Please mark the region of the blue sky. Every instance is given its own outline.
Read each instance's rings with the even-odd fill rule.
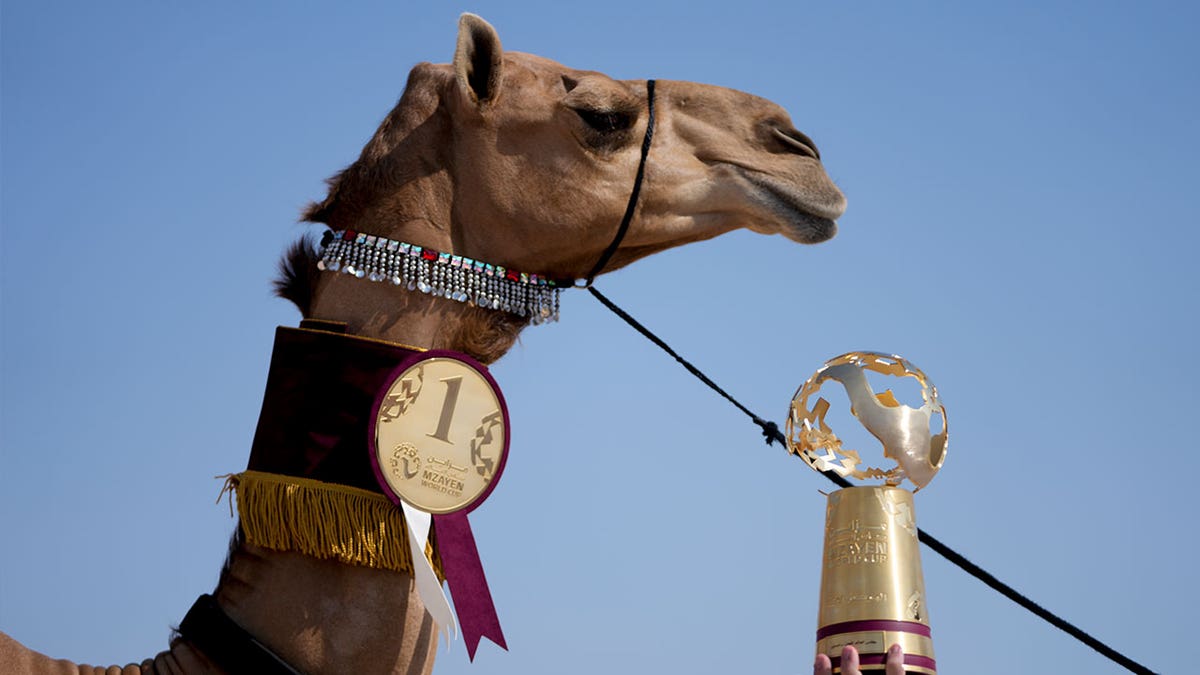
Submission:
[[[257,415],[275,325],[295,325],[297,312],[268,291],[278,254],[300,233],[299,208],[324,194],[323,180],[355,158],[418,61],[449,61],[458,13],[474,10],[496,25],[505,47],[618,77],[696,80],[745,90],[778,101],[819,145],[828,170],[850,199],[837,239],[813,248],[742,232],[661,254],[601,279],[599,286],[759,414],[781,422],[794,389],[825,359],[856,348],[900,353],[937,382],[950,412],[951,450],[942,474],[916,498],[920,525],[1018,589],[1153,668],[1171,673],[1200,595],[1195,588],[1197,358],[1198,155],[1197,8],[1187,3],[628,3],[483,3],[412,8],[398,3],[4,3],[0,9],[0,569],[0,629],[53,656],[110,665],[155,654],[197,594],[212,590],[233,525],[212,476],[243,469]],[[512,453],[503,484],[471,518],[511,651],[484,646],[471,665],[460,642],[440,657],[437,673],[806,673],[812,660],[825,481],[777,447],[764,447],[755,427],[584,294],[566,296],[562,323],[531,329],[493,370],[512,409]],[[924,562],[936,648],[943,672],[1123,672],[926,551]]]

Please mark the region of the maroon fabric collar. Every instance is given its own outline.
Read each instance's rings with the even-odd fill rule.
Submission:
[[[360,488],[382,494],[370,464],[368,439],[369,419],[376,394],[399,363],[419,350],[383,341],[344,334],[345,325],[326,321],[304,320],[299,328],[278,327],[262,407],[247,470],[294,476]]]

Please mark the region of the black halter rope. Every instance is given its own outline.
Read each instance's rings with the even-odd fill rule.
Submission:
[[[646,84],[648,114],[645,135],[642,143],[640,159],[633,187],[622,219],[615,236],[586,277],[583,284],[577,286],[587,288],[595,294],[592,287],[595,277],[600,274],[609,262],[623,240],[628,230],[640,198],[640,193],[653,136],[655,124],[655,80],[649,79]]]

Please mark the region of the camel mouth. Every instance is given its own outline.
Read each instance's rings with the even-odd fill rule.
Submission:
[[[785,224],[782,234],[788,238],[799,243],[812,244],[827,241],[837,234],[836,218],[844,212],[845,202],[840,192],[833,191],[837,198],[823,200],[820,204],[798,192],[796,188],[768,175],[757,172],[746,172],[744,175],[749,183],[757,189],[765,205],[784,220]]]

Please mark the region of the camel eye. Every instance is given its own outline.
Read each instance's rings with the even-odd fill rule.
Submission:
[[[635,116],[628,113],[616,111],[602,111],[583,108],[574,108],[574,112],[591,128],[602,133],[610,133],[627,130],[632,126]]]

